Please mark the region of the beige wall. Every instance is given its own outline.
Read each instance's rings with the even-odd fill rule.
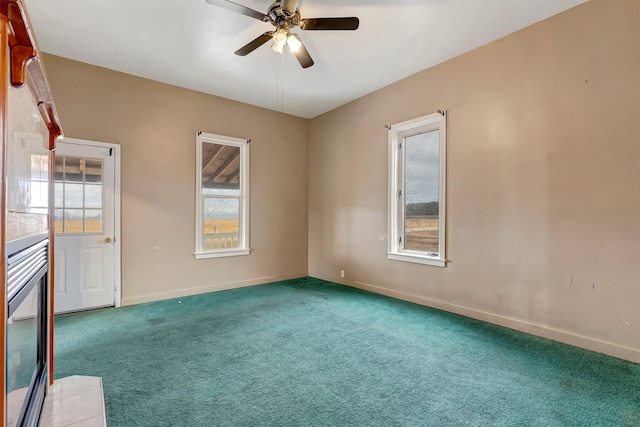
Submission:
[[[640,362],[640,121],[640,1],[592,1],[436,67],[413,76],[310,121],[48,55],[44,58],[66,136],[122,144],[123,304],[128,304],[292,277],[311,275],[453,311]],[[387,260],[387,133],[383,126],[431,113],[438,109],[448,110],[448,265],[445,269]],[[251,256],[194,261],[195,130],[251,138],[251,248]]]
[[[406,79],[312,120],[309,137],[309,271],[311,275],[450,310],[640,362],[640,25],[640,1],[591,1],[505,38]],[[383,126],[431,113],[444,108],[448,113],[448,267],[440,268],[387,260],[387,133]],[[338,277],[341,269],[346,270],[345,280]]]
[[[307,193],[307,141],[308,121],[279,113],[45,54],[44,59],[56,104],[66,136],[122,144],[122,303],[129,304],[219,289],[307,275]],[[198,130],[230,136],[253,139],[250,146],[250,245],[253,251],[249,256],[200,260],[194,260],[195,219],[195,134]]]

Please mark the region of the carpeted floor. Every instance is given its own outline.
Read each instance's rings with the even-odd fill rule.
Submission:
[[[115,309],[107,309],[56,318],[56,377],[87,375],[103,377],[108,426],[114,426],[594,426],[640,426],[640,365],[627,362],[477,321],[311,278],[288,281]]]

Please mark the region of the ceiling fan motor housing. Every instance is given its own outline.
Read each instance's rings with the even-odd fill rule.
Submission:
[[[289,28],[299,26],[301,17],[300,16],[300,12],[297,8],[292,12],[289,10],[284,9],[281,5],[281,2],[276,2],[271,5],[269,9],[268,14],[270,21],[275,27],[279,28],[284,26]]]
[[[298,10],[297,11],[298,0],[281,0],[280,2],[283,13],[287,16],[291,16],[295,14]]]

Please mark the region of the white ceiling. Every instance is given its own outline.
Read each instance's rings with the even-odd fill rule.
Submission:
[[[147,78],[307,118],[312,118],[396,81],[442,62],[586,1],[580,0],[299,0],[302,18],[359,16],[360,28],[356,31],[293,31],[300,34],[316,65],[304,70],[287,50],[283,56],[273,52],[267,43],[244,58],[232,53],[259,35],[274,28],[269,24],[210,5],[201,0],[25,0],[40,49],[45,52]],[[272,0],[233,0],[265,14]]]

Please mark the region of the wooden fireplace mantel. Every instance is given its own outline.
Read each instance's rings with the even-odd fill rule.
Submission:
[[[50,131],[49,147],[52,151],[55,147],[55,139],[63,134],[44,68],[41,55],[36,42],[23,0],[0,0],[0,12],[7,25],[8,47],[10,71],[10,83],[16,88],[26,83],[30,85],[31,90],[41,109],[41,113]]]

